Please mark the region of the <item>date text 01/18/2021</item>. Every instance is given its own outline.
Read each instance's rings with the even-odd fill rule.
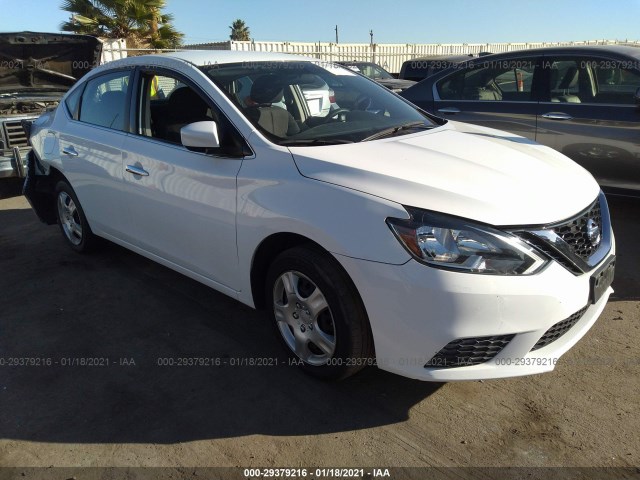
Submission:
[[[305,478],[309,476],[316,478],[389,478],[391,475],[389,469],[385,468],[372,468],[368,469],[360,468],[295,468],[244,468],[243,473],[244,477],[248,479],[261,478]]]
[[[136,360],[132,357],[63,357],[57,358],[40,356],[34,357],[0,357],[0,367],[100,367],[121,366],[126,367],[137,366]]]

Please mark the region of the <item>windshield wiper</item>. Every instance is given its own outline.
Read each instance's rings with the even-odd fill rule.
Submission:
[[[408,123],[393,127],[388,128],[380,131],[370,136],[365,138],[360,141],[368,141],[382,138],[394,135],[407,130],[414,129],[430,129],[434,127],[427,124],[423,121],[414,121]]]
[[[281,145],[286,146],[290,146],[321,145],[329,145],[344,144],[355,143],[351,140],[341,139],[326,139],[319,138],[315,139],[295,139],[285,140],[278,143]]]

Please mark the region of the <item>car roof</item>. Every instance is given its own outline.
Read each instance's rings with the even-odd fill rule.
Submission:
[[[405,61],[404,63],[419,61],[425,61],[423,62],[432,61],[440,61],[445,60],[455,62],[460,62],[474,58],[479,58],[474,56],[471,54],[466,54],[462,55],[439,55],[420,57],[415,58]]]
[[[573,54],[584,55],[596,55],[605,53],[616,54],[622,56],[629,56],[640,60],[640,47],[620,45],[596,45],[588,46],[570,46],[548,47],[532,49],[528,49],[506,52],[492,54],[479,57],[482,61],[525,54],[533,56],[538,55]]]
[[[546,47],[531,49],[525,49],[506,52],[487,54],[477,57],[470,55],[449,55],[431,56],[416,58],[407,61],[403,63],[414,61],[430,61],[445,60],[455,62],[460,62],[474,60],[479,61],[483,61],[508,57],[525,54],[533,56],[540,55],[567,54],[596,55],[606,53],[611,53],[623,56],[629,56],[640,60],[640,47],[624,45],[585,45],[583,46],[570,46]]]
[[[184,50],[182,51],[170,52],[161,54],[161,56],[175,58],[183,60],[199,66],[216,64],[231,63],[239,63],[245,61],[308,61],[314,59],[307,57],[285,53],[236,51],[224,50]]]
[[[168,60],[178,60],[189,63],[196,66],[211,66],[223,64],[230,64],[248,62],[268,62],[291,61],[317,61],[315,58],[283,53],[210,50],[184,50],[179,51],[128,57],[107,62],[99,66],[90,72],[92,77],[97,72],[102,72],[109,69],[144,65],[149,62],[165,63]]]
[[[355,60],[353,61],[338,61],[335,63],[342,65],[374,65],[379,66],[373,62],[367,61],[361,61]]]

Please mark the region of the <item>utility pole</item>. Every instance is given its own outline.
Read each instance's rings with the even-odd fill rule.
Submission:
[[[373,31],[371,28],[369,33],[370,37],[370,42],[371,58],[371,62],[376,63],[376,57],[375,48],[373,42]]]
[[[335,28],[335,41],[337,45],[339,43],[338,30],[338,25],[336,25]]]

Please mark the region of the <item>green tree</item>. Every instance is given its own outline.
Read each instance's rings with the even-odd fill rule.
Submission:
[[[71,13],[70,20],[62,23],[60,28],[64,31],[116,39],[125,38],[129,46],[145,48],[175,48],[180,45],[183,35],[172,26],[173,16],[162,12],[166,4],[166,0],[65,0],[62,4],[61,9]]]
[[[232,24],[229,28],[231,29],[230,39],[234,41],[250,41],[250,31],[243,20],[237,18]]]

